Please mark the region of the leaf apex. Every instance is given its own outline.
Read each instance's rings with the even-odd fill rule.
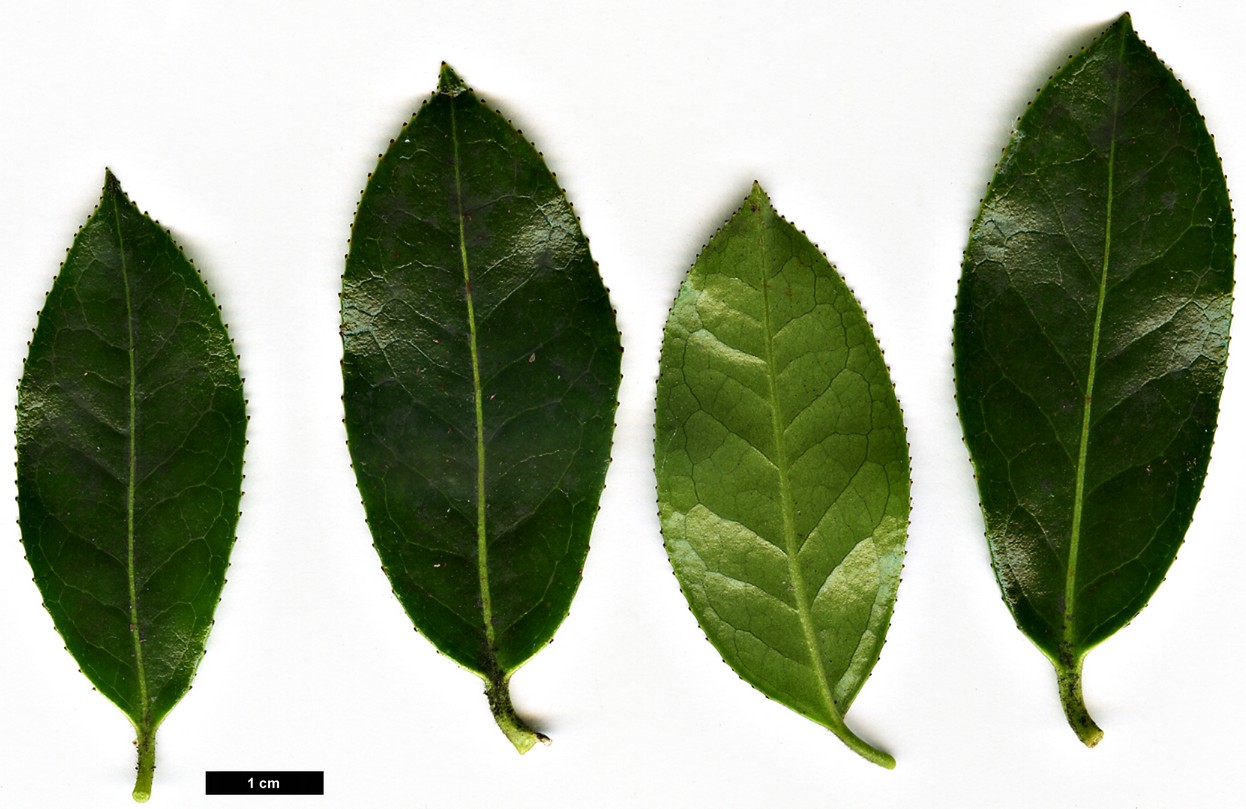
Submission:
[[[96,210],[96,214],[106,205],[111,205],[117,208],[131,208],[138,212],[137,207],[122,187],[118,178],[110,169],[106,167],[105,174],[105,180],[99,204]],[[140,212],[145,217],[150,219],[149,215],[144,212]]]
[[[1105,29],[1100,37],[1092,44],[1096,44],[1118,37],[1128,39],[1140,40],[1132,24],[1132,19],[1129,12],[1124,12],[1118,17]]]
[[[467,85],[448,63],[442,61],[440,70],[438,90],[438,94],[446,95],[452,97],[458,96],[469,90]]]
[[[125,194],[117,177],[110,168],[106,167],[103,191],[103,196],[107,197],[111,196],[123,199],[128,199]]]
[[[774,209],[769,197],[758,181],[754,181],[749,194],[745,200],[742,211],[750,211],[755,214],[773,213]]]

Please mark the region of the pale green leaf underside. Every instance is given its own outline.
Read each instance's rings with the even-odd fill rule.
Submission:
[[[909,503],[908,457],[902,418],[881,352],[854,297],[815,246],[774,212],[762,190],[756,186],[744,206],[708,244],[679,292],[665,331],[657,398],[656,459],[660,514],[668,553],[689,603],[710,640],[742,677],[766,694],[835,731],[861,754],[890,767],[891,759],[860,741],[843,725],[843,717],[878,658],[891,615],[902,562]]]

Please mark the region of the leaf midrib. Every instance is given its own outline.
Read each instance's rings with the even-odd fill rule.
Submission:
[[[835,705],[822,660],[822,651],[813,626],[811,609],[798,559],[799,547],[790,485],[780,402],[777,380],[778,370],[775,357],[765,245],[765,210],[758,217],[758,247],[760,259],[763,312],[762,326],[768,371],[767,378],[771,403],[771,423],[775,448],[775,463],[778,473],[786,555],[796,608],[805,642],[808,648],[816,681],[827,712],[827,719],[832,727],[843,728],[843,717]]]
[[[1114,196],[1114,171],[1119,120],[1122,70],[1117,69],[1113,97],[1112,125],[1109,146],[1103,252],[1084,399],[1075,483],[1072,522],[1064,595],[1064,610],[1062,630],[1063,647],[1068,654],[1073,655],[1073,635],[1074,603],[1085,494],[1085,482],[1093,397],[1110,258]],[[1123,62],[1126,37],[1122,36],[1117,56],[1118,65]]]
[[[496,667],[496,640],[492,612],[488,569],[485,482],[485,456],[483,412],[483,395],[479,363],[477,331],[470,271],[466,245],[461,176],[461,164],[455,107],[456,95],[448,95],[454,166],[459,249],[463,273],[472,373],[475,416],[475,436],[477,467],[476,490],[477,571],[481,598],[482,617],[491,669]],[[489,676],[493,676],[496,672],[488,671]]]
[[[135,559],[135,497],[137,474],[136,426],[137,418],[137,369],[132,298],[120,212],[120,206],[114,189],[113,216],[119,251],[120,265],[126,309],[128,376],[128,465],[126,508],[127,554],[126,572],[130,605],[130,630],[134,650],[139,696],[140,722],[143,729],[147,729],[150,724],[147,686],[138,613]]]

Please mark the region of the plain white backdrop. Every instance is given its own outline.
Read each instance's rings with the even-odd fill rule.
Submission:
[[[0,383],[0,467],[11,460],[14,392],[38,309],[75,232],[96,205],[107,165],[138,204],[173,230],[217,296],[242,359],[250,417],[245,493],[230,575],[194,688],[160,728],[154,806],[262,806],[264,797],[204,797],[205,769],[324,769],[326,796],[267,798],[286,807],[747,807],[762,806],[980,807],[1213,807],[1239,805],[1246,790],[1245,592],[1246,366],[1231,356],[1214,456],[1194,523],[1166,582],[1136,621],[1087,657],[1086,700],[1107,736],[1096,750],[1084,749],[1063,721],[1051,666],[1016,628],[997,591],[954,405],[950,335],[961,253],[980,198],[1016,118],[1052,71],[1126,9],[1114,2],[679,2],[438,2],[8,2],[0,2]],[[479,682],[418,637],[391,593],[369,541],[341,427],[337,292],[355,204],[379,153],[435,85],[442,59],[536,142],[576,206],[616,308],[626,350],[612,464],[580,591],[556,639],[513,679],[515,703],[555,740],[520,758],[492,723]],[[913,513],[904,578],[884,655],[847,718],[852,727],[899,759],[892,773],[860,760],[829,733],[743,684],[705,641],[678,589],[661,544],[651,471],[653,394],[662,326],[679,282],[706,240],[758,179],[778,209],[823,248],[863,303],[891,365],[913,449]],[[0,805],[19,809],[131,806],[133,734],[127,720],[78,673],[43,608],[22,553],[12,496],[0,496],[0,538]],[[1246,168],[1245,11],[1239,2],[1135,0],[1134,26],[1198,99],[1241,205]]]

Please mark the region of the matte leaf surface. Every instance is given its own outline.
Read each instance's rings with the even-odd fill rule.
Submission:
[[[514,714],[507,686],[511,674],[552,638],[578,586],[609,458],[620,373],[621,343],[609,299],[570,204],[533,146],[443,64],[439,88],[394,140],[367,184],[353,229],[342,294],[344,398],[349,445],[374,544],[397,597],[419,631],[451,658],[482,677],[496,720],[521,753],[543,738]]]
[[[858,738],[844,723],[844,715],[878,659],[891,616],[901,570],[909,507],[909,462],[902,417],[884,359],[859,304],[829,262],[806,237],[778,215],[756,184],[744,205],[708,243],[680,289],[665,329],[657,394],[655,459],[660,516],[666,547],[683,592],[707,637],[739,675],[765,694],[832,730],[860,755],[890,769],[895,760]]]
[[[156,729],[173,705],[187,692],[201,657],[223,583],[238,516],[246,416],[237,359],[216,307],[197,272],[167,233],[131,203],[109,172],[100,205],[79,232],[41,312],[17,396],[18,495],[22,541],[44,602],[68,648],[94,686],[123,710],[137,729],[138,769],[134,798],[144,800],[150,795]]]
[[[1084,743],[1094,745],[1102,734],[1084,707],[1080,674],[1085,653],[1133,619],[1158,586],[1183,540],[1203,484],[1215,427],[1229,336],[1233,258],[1232,217],[1222,170],[1210,137],[1191,98],[1157,57],[1136,37],[1127,14],[1053,76],[1021,119],[988,191],[970,235],[959,292],[954,338],[959,410],[976,473],[994,566],[1004,597],[1019,627],[1054,663],[1066,716]]]

